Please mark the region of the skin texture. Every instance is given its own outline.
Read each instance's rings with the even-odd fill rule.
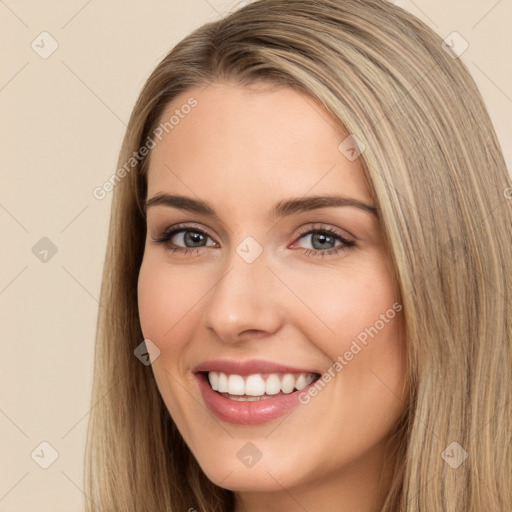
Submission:
[[[372,213],[350,206],[323,208],[271,220],[266,214],[277,201],[314,195],[338,194],[374,205],[358,158],[351,162],[337,147],[348,135],[315,100],[288,87],[248,86],[217,82],[205,88],[194,88],[179,95],[162,116],[167,119],[192,96],[198,103],[152,150],[148,176],[148,199],[159,193],[179,194],[204,201],[217,211],[218,219],[162,205],[147,208],[147,238],[138,283],[139,312],[143,334],[159,347],[161,353],[152,366],[158,388],[176,425],[208,478],[218,485],[236,492],[236,511],[281,511],[310,510],[357,512],[379,510],[390,472],[383,472],[383,488],[379,488],[383,464],[392,464],[392,454],[383,452],[386,439],[405,406],[404,385],[406,365],[401,312],[383,326],[336,376],[306,405],[299,405],[288,415],[261,425],[238,425],[218,420],[206,407],[191,369],[202,361],[221,358],[238,360],[259,359],[325,372],[363,330],[370,327],[398,301],[377,217]],[[170,246],[195,247],[178,232],[167,244],[153,241],[167,229],[185,221],[209,233],[188,255],[171,251]],[[301,235],[299,228],[331,228],[356,246],[323,256],[312,254],[344,246],[336,237],[323,246],[310,234]],[[250,235],[263,247],[263,252],[253,263],[247,263],[235,250]],[[263,456],[253,467],[245,467],[236,454],[248,441],[254,444]]]

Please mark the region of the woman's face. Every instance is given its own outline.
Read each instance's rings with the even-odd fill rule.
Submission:
[[[384,458],[383,446],[404,407],[405,349],[401,335],[402,310],[393,291],[391,271],[360,160],[331,116],[311,98],[286,87],[256,89],[218,82],[204,88],[194,88],[176,97],[161,119],[169,124],[154,139],[148,175],[147,239],[138,282],[139,313],[143,334],[161,351],[152,366],[158,388],[179,431],[209,479],[228,490],[278,492],[328,487],[344,490],[344,500],[372,500]],[[312,197],[345,197],[328,206]]]

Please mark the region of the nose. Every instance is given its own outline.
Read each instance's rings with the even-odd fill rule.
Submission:
[[[263,253],[256,260],[249,263],[242,258],[237,252],[233,251],[224,268],[225,272],[220,275],[210,294],[206,298],[207,302],[204,310],[203,324],[209,331],[214,332],[219,339],[228,343],[233,343],[249,339],[266,337],[278,331],[283,321],[283,304],[279,302],[280,294],[278,287],[282,285],[271,270],[267,267],[267,261]]]

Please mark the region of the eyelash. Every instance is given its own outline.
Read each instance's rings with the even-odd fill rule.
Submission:
[[[343,245],[324,250],[298,248],[308,256],[321,257],[335,255],[343,251],[347,251],[355,247],[355,243],[349,240],[334,230],[328,227],[314,225],[313,227],[309,226],[301,229],[297,240],[299,240],[307,235],[321,233],[329,235],[342,242]],[[201,234],[207,237],[212,238],[206,231],[193,225],[180,225],[165,229],[157,238],[152,240],[158,244],[166,244],[171,245],[168,250],[173,253],[178,252],[184,256],[205,247],[186,248],[169,244],[170,239],[175,235],[181,232],[188,231]]]

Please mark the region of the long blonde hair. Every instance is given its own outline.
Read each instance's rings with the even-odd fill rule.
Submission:
[[[85,482],[87,511],[178,511],[225,512],[233,509],[234,495],[208,481],[181,437],[160,396],[150,366],[145,366],[133,354],[143,339],[137,309],[137,281],[147,227],[141,206],[146,194],[147,158],[130,159],[152,136],[169,101],[190,88],[221,80],[247,85],[261,81],[292,87],[317,99],[366,148],[360,158],[378,210],[405,316],[410,401],[394,435],[399,441],[399,462],[382,512],[445,511],[486,512],[512,510],[512,310],[512,235],[512,191],[501,149],[480,94],[464,64],[442,46],[442,39],[412,15],[384,0],[260,0],[192,32],[166,55],[144,85],[130,119],[120,154],[115,185],[98,320],[92,405],[87,442]]]

